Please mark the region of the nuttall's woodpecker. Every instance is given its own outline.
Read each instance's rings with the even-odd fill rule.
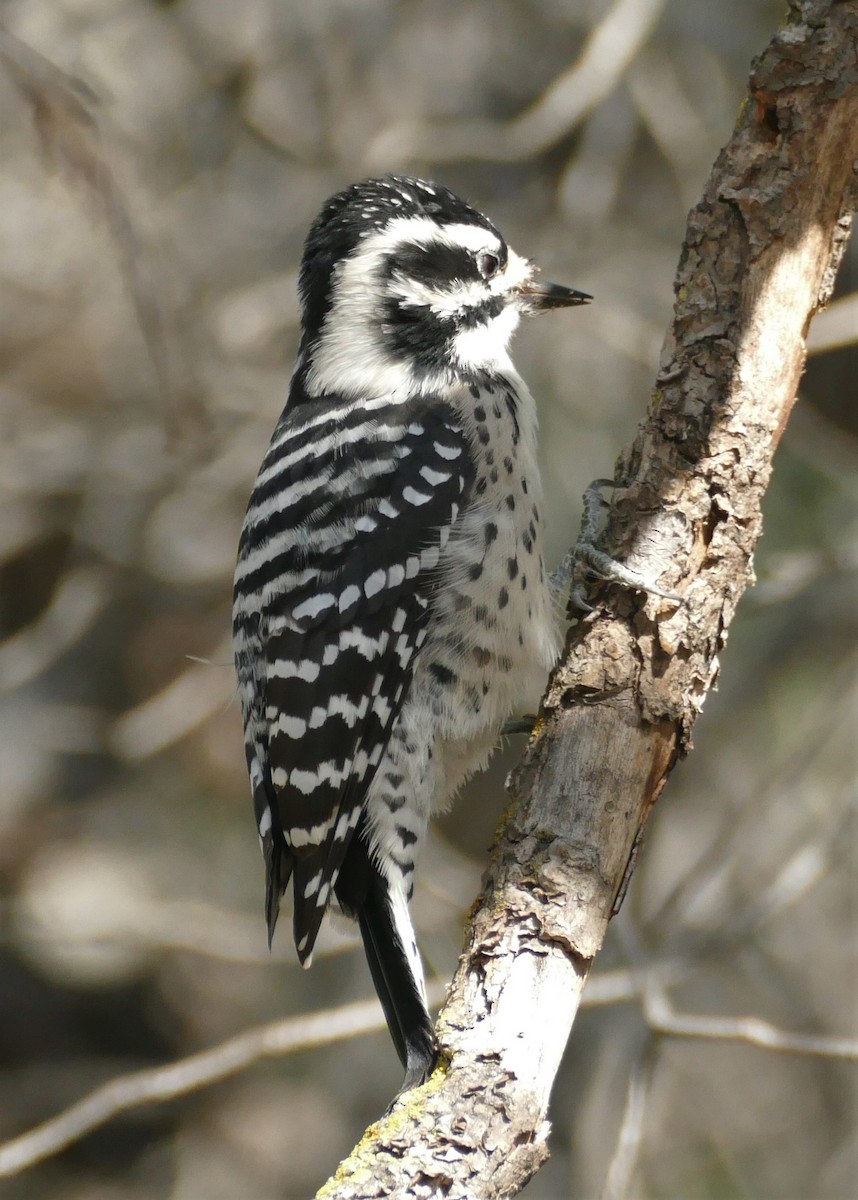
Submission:
[[[536,454],[537,419],[533,398],[510,360],[506,346],[522,314],[589,301],[585,293],[539,281],[532,263],[515,253],[488,219],[444,187],[410,177],[391,176],[354,185],[327,201],[308,234],[300,272],[302,335],[289,396],[256,479],[241,537],[234,592],[234,641],[252,793],[266,867],[269,938],[290,877],[293,883],[295,944],[302,964],[308,967],[323,915],[331,903],[358,920],[373,980],[410,1087],[426,1078],[435,1063],[435,1042],[409,908],[417,856],[429,818],[487,758],[524,688],[542,683],[558,652],[558,636],[542,558],[542,494]]]

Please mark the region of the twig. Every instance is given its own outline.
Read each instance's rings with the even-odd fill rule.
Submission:
[[[245,1032],[210,1049],[163,1066],[117,1076],[59,1114],[30,1131],[0,1145],[0,1177],[11,1176],[54,1154],[124,1112],[149,1104],[171,1100],[231,1076],[258,1060],[326,1045],[375,1031],[385,1025],[379,1003],[374,999],[271,1023]],[[430,1001],[435,1003],[443,994],[446,985],[438,980],[428,988]]]
[[[672,57],[665,51],[645,48],[627,72],[626,85],[643,123],[656,143],[674,175],[681,202],[689,207],[696,200],[699,176],[697,169],[702,147],[704,154],[710,139],[710,132],[694,103],[694,97],[687,94],[681,83]]]
[[[633,1174],[643,1142],[647,1104],[658,1063],[659,1038],[650,1035],[629,1080],[624,1111],[614,1154],[610,1163],[600,1200],[625,1200],[629,1192]]]
[[[57,659],[80,640],[93,625],[110,600],[109,575],[103,568],[81,567],[67,574],[57,588],[50,602],[35,621],[0,644],[0,691],[9,691],[27,684],[51,667]]]
[[[120,759],[137,761],[162,752],[200,727],[217,712],[227,707],[235,693],[235,684],[232,671],[216,669],[208,663],[196,662],[175,677],[161,690],[118,718],[109,734],[110,749]],[[229,648],[223,642],[210,656],[217,662],[224,658]]]
[[[830,1037],[787,1032],[757,1017],[725,1018],[676,1012],[662,988],[652,980],[644,991],[644,1015],[653,1032],[669,1036],[744,1042],[766,1049],[781,1052],[858,1061],[858,1039]]]

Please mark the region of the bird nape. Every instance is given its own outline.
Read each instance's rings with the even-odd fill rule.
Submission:
[[[515,253],[489,219],[442,186],[411,177],[391,176],[357,184],[329,199],[309,231],[300,272],[302,334],[289,396],[257,476],[241,535],[234,591],[234,641],[251,787],[265,863],[269,937],[291,879],[295,946],[303,966],[309,966],[321,921],[331,903],[358,921],[376,990],[406,1074],[402,1090],[426,1080],[436,1061],[436,1045],[409,908],[418,856],[430,814],[444,808],[466,778],[485,763],[504,723],[526,692],[538,690],[558,652],[558,633],[543,562],[542,492],[536,454],[537,419],[533,398],[508,357],[507,345],[521,315],[589,301],[585,293],[540,281],[531,262]]]

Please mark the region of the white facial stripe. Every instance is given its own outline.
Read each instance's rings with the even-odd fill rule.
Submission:
[[[499,238],[489,230],[481,226],[461,223],[441,226],[441,239],[451,246],[458,246],[474,252],[486,251],[498,253],[502,247]]]
[[[357,257],[371,257],[377,259],[394,251],[405,243],[424,244],[437,239],[440,228],[434,220],[425,216],[396,217],[382,230],[373,233],[363,239],[357,248]]]
[[[428,308],[438,316],[450,315],[463,309],[483,303],[487,297],[486,285],[482,282],[456,282],[449,288],[435,289],[421,281],[408,278],[399,278],[391,281],[391,292],[400,298],[406,307]]]
[[[405,243],[427,244],[433,242],[439,242],[454,248],[461,248],[475,253],[483,251],[499,254],[501,247],[500,239],[492,231],[481,226],[463,223],[440,225],[429,217],[413,216],[393,219],[384,229],[365,238],[359,248],[359,253],[372,252],[390,253]]]

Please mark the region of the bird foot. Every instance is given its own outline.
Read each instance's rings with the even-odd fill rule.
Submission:
[[[625,565],[597,548],[595,541],[598,535],[602,515],[608,504],[600,493],[605,488],[614,488],[618,485],[613,480],[599,479],[592,482],[584,493],[581,531],[575,547],[569,551],[550,579],[551,590],[560,596],[571,584],[570,601],[572,606],[584,612],[594,611],[588,600],[585,580],[595,577],[618,583],[625,587],[646,592],[677,604],[686,604],[685,598],[661,588],[651,579],[642,573]]]

